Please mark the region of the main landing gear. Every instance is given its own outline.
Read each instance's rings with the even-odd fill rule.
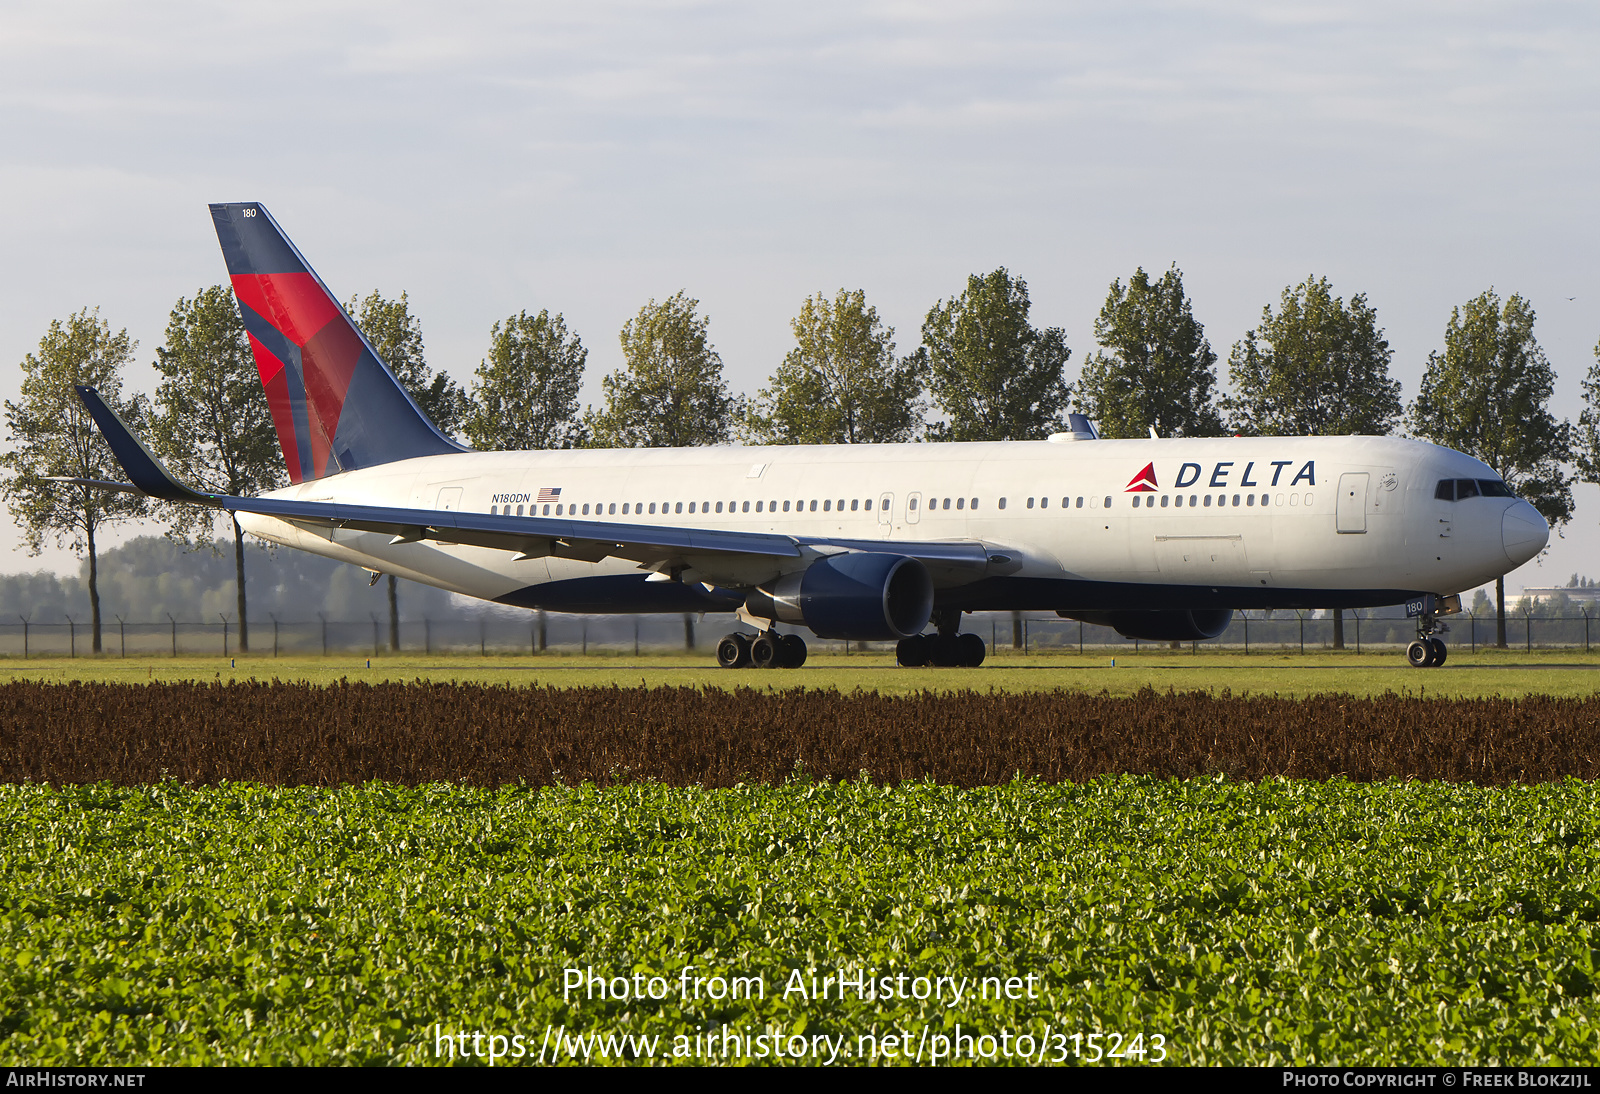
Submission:
[[[961,614],[957,611],[934,612],[933,620],[939,631],[934,635],[920,634],[901,640],[896,649],[898,665],[909,667],[919,667],[929,665],[940,667],[979,667],[986,657],[986,645],[978,635],[971,633],[958,633]]]
[[[770,629],[757,635],[733,632],[724,636],[718,643],[716,656],[718,665],[723,668],[800,668],[807,660],[807,647],[803,639],[797,634],[781,635]]]
[[[1444,665],[1448,652],[1445,643],[1435,635],[1435,631],[1445,631],[1445,626],[1437,621],[1431,613],[1420,617],[1418,621],[1418,638],[1407,645],[1406,656],[1409,664],[1413,667],[1438,667]]]

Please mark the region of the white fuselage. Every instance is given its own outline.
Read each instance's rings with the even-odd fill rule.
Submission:
[[[971,609],[1110,607],[1137,593],[1143,606],[1227,603],[1239,607],[1394,603],[1406,592],[1453,593],[1488,581],[1535,555],[1545,542],[1526,530],[1544,523],[1526,502],[1505,496],[1440,502],[1435,489],[1441,479],[1498,480],[1488,466],[1456,452],[1416,441],[1371,437],[1252,438],[1116,440],[470,453],[418,458],[302,483],[271,496],[306,501],[556,516],[631,524],[866,540],[982,542],[997,561],[988,573],[934,573],[940,601]],[[295,524],[241,513],[244,528],[269,540],[483,599],[540,604],[543,586],[559,608],[558,583],[605,576],[643,576],[637,563],[611,558],[595,563],[434,542],[391,543],[391,535]],[[805,553],[794,559],[694,558],[679,579],[727,590],[750,589],[815,559]],[[647,610],[630,601],[623,582],[611,611]]]

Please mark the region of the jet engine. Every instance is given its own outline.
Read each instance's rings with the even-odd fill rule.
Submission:
[[[1129,610],[1074,612],[1057,612],[1063,617],[1112,628],[1125,638],[1154,641],[1186,641],[1209,640],[1222,634],[1232,620],[1233,609],[1209,609]]]
[[[852,552],[822,558],[803,571],[785,575],[749,594],[745,607],[751,615],[806,627],[822,638],[853,640],[897,640],[920,633],[927,624],[933,610],[933,585],[925,566],[915,558],[884,553]]]

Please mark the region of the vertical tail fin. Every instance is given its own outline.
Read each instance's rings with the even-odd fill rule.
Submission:
[[[343,471],[415,457],[462,451],[429,421],[262,205],[250,203],[211,204],[215,226],[292,482],[312,480]]]

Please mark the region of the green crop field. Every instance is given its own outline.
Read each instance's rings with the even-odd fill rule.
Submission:
[[[831,688],[895,694],[962,689],[1018,691],[1069,689],[1131,696],[1147,686],[1158,691],[1228,690],[1232,693],[1301,696],[1336,692],[1370,696],[1392,692],[1467,698],[1528,695],[1586,696],[1600,692],[1600,651],[1454,651],[1441,669],[1412,669],[1399,653],[1198,653],[1145,649],[1139,652],[1021,655],[1005,651],[978,669],[899,668],[887,654],[816,654],[799,670],[720,670],[707,655],[488,655],[275,657],[187,657],[0,659],[0,683],[10,680],[109,682],[244,680],[406,682],[417,680],[561,687],[640,686]]]
[[[1591,783],[1492,788],[1421,783],[1167,781],[1126,777],[1052,786],[1030,781],[965,790],[923,783],[807,782],[708,790],[639,784],[610,788],[266,787],[0,787],[0,1057],[8,1064],[492,1063],[567,1062],[978,1062],[1240,1064],[1595,1064],[1600,801]]]
[[[819,658],[800,671],[721,672],[685,658],[246,659],[7,661],[0,671],[0,977],[0,1062],[8,1065],[676,1063],[1599,1064],[1600,793],[1587,777],[1600,757],[1592,662],[1579,654],[1490,654],[1419,672],[1372,655],[1199,655],[1164,652],[1117,658],[1003,658],[979,670],[898,670],[879,657]],[[25,680],[147,683],[164,687],[37,686]],[[272,677],[339,686],[262,687]],[[1151,691],[1162,680],[1185,682],[1188,694]]]

